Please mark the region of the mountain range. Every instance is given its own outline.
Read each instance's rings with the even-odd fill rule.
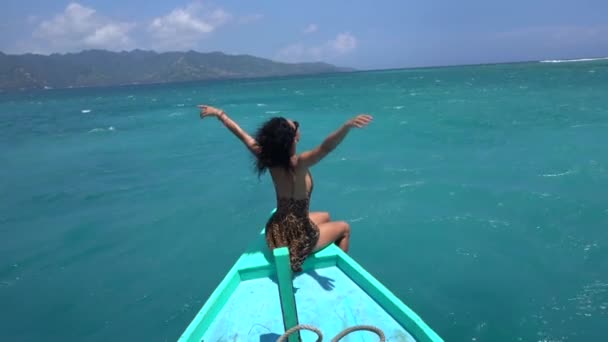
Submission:
[[[0,90],[47,88],[59,88],[161,83],[238,78],[248,78],[346,72],[355,70],[320,62],[312,63],[283,63],[248,55],[231,55],[220,52],[203,53],[194,51],[157,53],[153,51],[137,50],[117,52],[102,50],[87,50],[76,53],[42,55],[36,54],[8,55],[0,52]]]

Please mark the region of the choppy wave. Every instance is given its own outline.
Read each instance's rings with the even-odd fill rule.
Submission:
[[[601,57],[599,58],[589,58],[575,59],[555,60],[543,60],[539,62],[541,63],[557,63],[576,62],[596,61],[599,60],[608,60],[608,57]]]
[[[558,173],[553,173],[543,174],[540,176],[545,177],[558,177],[563,176],[574,173],[576,171],[572,170],[569,170],[564,172]]]
[[[436,217],[429,220],[431,222],[450,222],[469,221],[476,222],[495,229],[508,229],[511,225],[511,223],[507,221],[495,218],[488,218],[476,217],[469,213],[464,213],[466,214],[441,217]]]
[[[115,131],[115,130],[114,126],[110,126],[107,128],[95,128],[87,132],[89,133],[93,133],[109,131]]]
[[[385,167],[383,170],[386,172],[395,172],[402,173],[400,172],[407,173],[420,173],[421,170],[423,170],[423,168],[401,168],[389,167]]]
[[[589,127],[604,127],[608,125],[607,123],[589,123],[587,124],[578,124],[570,126],[570,128],[574,128]]]
[[[463,256],[475,258],[479,257],[477,256],[479,255],[475,252],[462,248],[457,248],[456,251],[457,254]]]
[[[415,181],[417,182],[408,183],[404,183],[399,186],[401,188],[413,187],[423,185],[426,183],[423,181]]]
[[[606,298],[606,294],[608,294],[608,284],[598,280],[588,284],[584,285],[582,289],[573,297],[568,299],[568,301],[573,302],[576,307],[576,315],[589,317],[595,314],[605,314],[608,310],[608,301]]]

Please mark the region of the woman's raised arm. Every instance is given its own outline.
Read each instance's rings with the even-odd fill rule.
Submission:
[[[350,120],[349,120],[339,128],[328,136],[325,139],[321,144],[312,150],[306,151],[299,155],[298,160],[298,164],[304,167],[308,168],[317,163],[337,147],[347,135],[351,128],[362,128],[369,124],[373,119],[371,115],[365,114],[361,114]]]
[[[238,138],[239,138],[254,155],[258,155],[258,146],[256,141],[244,130],[222,110],[206,105],[201,105],[197,106],[201,109],[200,113],[201,119],[206,117],[213,116],[218,118],[224,125],[226,127]]]

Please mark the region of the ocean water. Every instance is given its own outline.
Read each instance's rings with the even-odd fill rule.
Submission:
[[[573,63],[533,63],[380,71],[318,76],[143,86],[0,93],[0,341],[175,341],[234,262],[262,227],[275,202],[269,176],[258,179],[253,170],[253,160],[242,144],[214,119],[200,120],[196,104],[207,103],[223,108],[244,128],[252,133],[264,120],[277,114],[299,120],[302,132],[299,150],[310,149],[355,113],[372,113],[375,121],[365,129],[352,131],[339,148],[311,170],[316,182],[310,209],[330,212],[333,219],[350,221],[353,233],[350,254],[424,319],[447,341],[597,341],[605,339],[608,315],[608,61],[584,61]]]

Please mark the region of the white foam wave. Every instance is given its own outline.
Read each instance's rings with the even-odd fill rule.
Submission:
[[[569,170],[564,172],[558,173],[543,174],[540,176],[545,177],[558,177],[563,176],[574,173],[574,171],[573,170]]]
[[[393,109],[395,109],[399,110],[404,108],[405,107],[401,105],[399,106],[394,106]]]
[[[396,168],[386,167],[388,168],[384,168],[384,171],[397,172],[412,173],[418,173],[423,169],[421,168]]]
[[[457,254],[463,256],[469,257],[476,258],[478,257],[477,253],[470,251],[467,250],[462,248],[457,248],[456,251]]]
[[[590,123],[588,124],[579,124],[570,126],[570,128],[591,127],[603,127],[608,125],[608,124],[604,123]]]
[[[280,111],[265,111],[266,114],[275,114],[280,113]]]
[[[178,107],[183,107],[186,105],[182,103],[175,105]]]
[[[172,117],[181,116],[185,114],[186,113],[180,112],[174,112],[172,113],[167,116]]]
[[[80,111],[82,112],[80,113],[86,113],[84,114],[89,113],[91,112],[91,109],[84,109]]]
[[[102,132],[109,131],[115,131],[115,130],[114,126],[110,126],[106,129],[107,128],[95,128],[87,132],[90,133]]]
[[[435,217],[430,220],[430,222],[450,222],[469,221],[473,221],[481,224],[487,227],[488,226],[495,229],[508,229],[510,226],[510,222],[498,219],[492,218],[485,218],[475,217],[469,213],[465,213],[467,214],[458,215],[443,217]]]
[[[541,63],[557,63],[576,62],[596,61],[599,60],[608,60],[608,57],[601,57],[599,58],[588,58],[574,59],[554,60],[543,60],[539,62]]]
[[[467,101],[463,99],[449,99],[447,102],[451,104],[454,103],[464,103]]]
[[[599,280],[594,281],[594,282],[584,285],[580,291],[573,297],[567,299],[576,306],[576,315],[581,316],[590,317],[595,314],[605,315],[606,310],[608,307],[608,303],[605,299],[608,292],[608,283],[605,283]]]
[[[268,106],[266,104],[262,103],[257,103],[256,106],[259,107],[263,107]]]
[[[425,184],[425,182],[423,181],[415,181],[417,182],[409,183],[404,183],[399,186],[401,188],[413,187],[418,186]]]

